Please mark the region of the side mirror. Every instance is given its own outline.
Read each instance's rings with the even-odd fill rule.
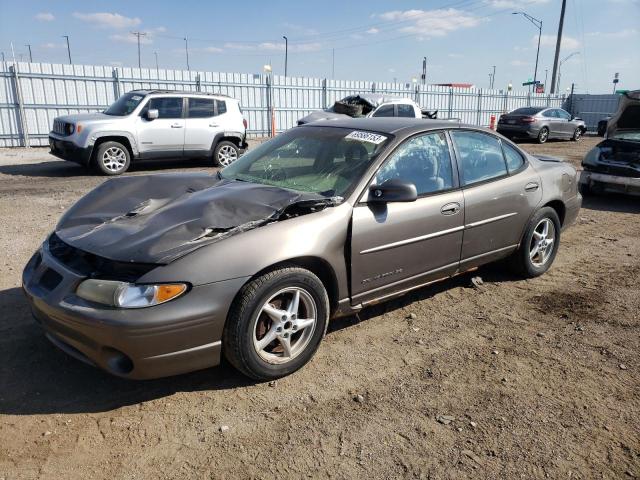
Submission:
[[[369,188],[369,195],[367,201],[369,203],[409,202],[417,201],[417,190],[415,184],[400,179],[394,178],[386,181],[379,185],[371,185]]]
[[[147,120],[153,120],[159,118],[159,111],[156,109],[150,109],[146,112],[145,116]]]

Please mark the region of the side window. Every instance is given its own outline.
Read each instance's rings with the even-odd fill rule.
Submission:
[[[188,118],[207,118],[215,116],[214,109],[214,100],[206,98],[188,98]]]
[[[521,168],[524,163],[524,159],[520,153],[515,149],[507,143],[503,142],[502,144],[506,160],[509,173],[516,171]]]
[[[226,102],[222,100],[216,100],[217,110],[217,115],[219,115],[223,114],[227,112]]]
[[[414,118],[415,116],[414,108],[412,105],[406,104],[399,104],[397,105],[398,117],[407,117]]]
[[[556,116],[554,112],[556,112],[553,110],[547,110],[543,112],[543,116],[549,118],[555,118]]]
[[[159,113],[159,118],[181,118],[182,116],[183,99],[180,97],[159,97],[150,99],[147,109],[157,109]]]
[[[556,112],[557,116],[564,119],[569,120],[571,119],[571,115],[567,112],[561,109],[557,109]]]
[[[373,115],[373,117],[391,117],[395,116],[394,113],[394,106],[395,105],[392,104],[388,105],[384,105],[377,109]]]
[[[463,185],[469,185],[499,177],[507,174],[507,169],[499,140],[496,138],[487,134],[471,131],[458,131],[452,130],[451,134],[460,157],[459,162]]]
[[[398,148],[379,170],[375,179],[376,184],[380,184],[390,179],[396,178],[412,182],[416,185],[418,195],[432,193],[453,188],[453,179],[450,152],[444,133],[438,132],[411,138],[402,144]]]

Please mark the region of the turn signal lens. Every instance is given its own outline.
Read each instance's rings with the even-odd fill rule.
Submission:
[[[83,128],[81,124],[78,124],[76,127],[76,132],[79,133],[81,132]]]
[[[156,286],[155,296],[157,303],[162,303],[172,299],[182,294],[186,289],[186,285],[182,284],[168,284],[166,285],[160,285]]]
[[[78,287],[75,294],[84,299],[94,302],[114,307],[125,308],[139,308],[152,306],[167,302],[181,295],[187,291],[188,286],[182,283],[170,284],[145,284],[139,285],[116,281],[89,279],[82,282]]]

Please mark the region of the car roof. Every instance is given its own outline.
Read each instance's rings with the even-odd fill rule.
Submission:
[[[387,117],[376,117],[374,118],[356,118],[329,120],[314,122],[302,125],[297,128],[346,128],[385,133],[395,135],[409,135],[416,132],[440,129],[462,128],[461,127],[485,130],[484,128],[462,123],[457,120],[438,120],[409,118]]]
[[[126,93],[133,93],[133,92],[145,95],[159,94],[168,95],[179,95],[186,96],[184,95],[193,96],[206,96],[221,97],[233,100],[235,100],[234,98],[224,94],[209,92],[201,92],[174,90],[153,90],[137,89]]]

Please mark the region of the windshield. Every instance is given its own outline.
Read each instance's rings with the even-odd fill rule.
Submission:
[[[391,135],[343,128],[323,127],[303,127],[292,129],[278,136],[246,154],[221,172],[221,178],[263,184],[305,192],[316,193],[327,197],[346,196],[379,154],[389,142]]]
[[[619,140],[636,141],[640,142],[640,130],[629,130],[625,131],[616,131],[612,137],[609,138]]]
[[[140,103],[144,97],[143,94],[131,92],[123,95],[106,110],[103,112],[108,115],[119,116],[125,116],[131,114]]]
[[[512,114],[533,115],[534,115],[540,112],[544,108],[527,107],[523,107],[515,110],[510,113]]]

